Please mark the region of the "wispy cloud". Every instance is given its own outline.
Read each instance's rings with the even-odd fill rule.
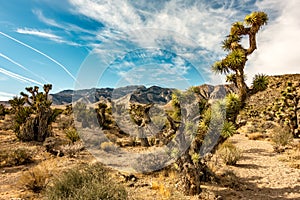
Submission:
[[[5,92],[1,92],[0,90],[0,101],[8,101],[8,100],[13,98],[13,97],[17,95],[15,94]]]
[[[39,82],[29,78],[23,76],[7,70],[3,68],[0,68],[0,73],[1,73],[17,80],[21,82],[28,83],[32,83],[37,84],[41,86],[43,86],[43,84]]]
[[[31,35],[39,37],[48,39],[58,43],[62,43],[67,44],[73,46],[81,46],[80,44],[73,42],[68,41],[63,39],[63,38],[52,33],[48,31],[42,30],[33,29],[29,28],[18,28],[16,31],[17,33]]]
[[[222,2],[216,1],[200,1],[196,0],[184,1],[173,0],[167,1],[149,1],[145,0],[137,1],[125,1],[121,0],[109,1],[102,0],[98,1],[88,0],[70,0],[74,11],[100,22],[105,25],[105,29],[99,31],[98,38],[102,41],[108,40],[116,43],[125,40],[135,42],[136,48],[141,48],[156,47],[169,50],[176,54],[180,55],[187,59],[201,71],[205,68],[209,68],[213,63],[216,56],[211,56],[212,54],[220,56],[225,54],[220,47],[221,42],[228,33],[230,27],[232,22],[243,19],[245,14],[248,10],[256,10],[257,6],[254,4],[255,0],[233,1],[230,0]],[[103,53],[103,46],[100,45],[100,52]]]
[[[145,0],[135,1],[113,0],[115,1],[100,0],[96,1],[92,0],[68,0],[73,6],[73,11],[98,21],[105,25],[105,29],[99,31],[98,38],[102,41],[112,41],[117,43],[122,47],[121,41],[134,41],[139,48],[158,47],[170,50],[177,54],[181,52],[185,53],[184,57],[190,61],[196,66],[199,71],[213,83],[221,83],[225,80],[211,73],[210,66],[216,61],[222,58],[225,54],[221,48],[221,43],[229,32],[232,23],[236,21],[242,21],[245,15],[253,11],[260,10],[267,12],[270,19],[269,24],[261,29],[257,36],[258,49],[250,57],[246,67],[246,72],[250,82],[255,73],[279,74],[290,73],[299,73],[299,66],[300,60],[298,47],[300,44],[300,22],[299,24],[300,13],[298,10],[300,6],[300,1],[296,0],[283,1],[277,0],[245,0],[237,1],[233,0],[219,1],[200,1],[196,0],[182,1],[178,0],[160,1],[151,1]],[[108,51],[100,45],[100,53]]]
[[[64,26],[56,22],[55,20],[45,17],[42,11],[40,10],[36,10],[38,9],[31,11],[37,16],[39,20],[47,24],[48,25],[59,28],[65,28]]]
[[[19,28],[15,31],[22,34],[25,34],[32,35],[36,36],[49,39],[55,41],[59,42],[62,41],[62,38],[54,34],[48,32],[42,31],[35,29],[25,28],[23,29]]]
[[[10,36],[0,31],[0,34],[20,44],[28,48],[45,57],[53,62],[62,68],[75,82],[76,80],[76,79],[68,69],[63,65],[59,62],[54,59],[48,55],[40,51],[33,47],[18,40],[17,39]]]
[[[56,20],[46,17],[42,11],[37,9],[36,9],[32,11],[38,18],[40,21],[50,26],[58,28],[63,30],[67,32],[68,32],[87,33],[91,35],[95,35],[96,33],[95,31],[87,30],[78,26],[74,24],[57,22]]]

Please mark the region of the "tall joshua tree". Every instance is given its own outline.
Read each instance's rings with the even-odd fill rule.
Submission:
[[[245,82],[244,73],[245,65],[247,61],[247,57],[254,52],[257,47],[256,40],[256,36],[261,27],[267,23],[268,17],[266,13],[262,12],[253,12],[246,16],[243,22],[237,22],[233,23],[231,28],[230,33],[223,42],[222,48],[230,53],[223,59],[214,63],[212,70],[217,73],[226,74],[227,76],[227,80],[232,80],[239,90],[239,97],[243,103],[247,97],[248,88]],[[243,47],[240,43],[243,36],[249,36],[249,47],[247,48]]]

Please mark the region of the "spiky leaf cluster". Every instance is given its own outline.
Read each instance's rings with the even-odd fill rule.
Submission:
[[[267,89],[269,81],[267,76],[264,74],[258,74],[256,75],[255,75],[253,79],[252,86],[254,92],[263,91],[266,89]]]

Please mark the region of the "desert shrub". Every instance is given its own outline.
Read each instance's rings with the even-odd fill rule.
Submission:
[[[235,165],[237,162],[241,157],[241,152],[235,145],[230,142],[227,141],[223,143],[218,151],[218,154],[222,159],[226,165]]]
[[[19,148],[15,149],[11,149],[13,150],[8,149],[0,152],[0,158],[1,162],[0,163],[0,167],[9,166],[16,166],[25,164],[30,163],[33,161],[32,158],[32,152],[27,149],[23,148]]]
[[[92,200],[96,199],[109,200],[123,200],[127,199],[127,193],[124,187],[113,182],[111,178],[109,177],[108,172],[104,169],[102,165],[98,164],[94,164],[94,165],[79,167],[69,170],[59,177],[58,177],[53,181],[53,185],[49,187],[46,192],[46,195],[49,200]]]
[[[19,185],[24,188],[32,191],[36,193],[38,193],[45,189],[49,181],[49,179],[52,175],[48,169],[45,165],[39,165],[37,166],[36,166],[23,173],[19,180]]]
[[[65,133],[67,138],[73,143],[79,140],[80,140],[80,138],[79,134],[76,129],[71,127],[72,128],[69,128],[64,131]]]
[[[110,142],[103,142],[100,144],[100,148],[105,151],[108,152],[113,152],[117,151],[118,148],[114,143]]]
[[[5,115],[9,113],[9,110],[6,108],[5,107],[3,104],[0,104],[0,119],[4,119]]]
[[[278,127],[274,129],[273,132],[271,139],[273,141],[274,145],[274,146],[281,147],[279,146],[283,147],[287,145],[291,142],[293,141],[293,134],[291,133],[289,128],[285,127]]]
[[[252,85],[254,92],[262,91],[266,89],[267,89],[269,81],[268,78],[268,76],[264,74],[258,74],[254,76],[253,80]]]

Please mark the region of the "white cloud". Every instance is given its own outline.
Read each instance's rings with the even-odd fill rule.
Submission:
[[[214,50],[219,49],[220,43],[223,39],[225,31],[227,33],[231,23],[232,23],[232,18],[238,14],[237,10],[227,3],[217,9],[213,9],[209,7],[209,3],[204,3],[204,1],[175,1],[175,0],[164,2],[159,1],[155,2],[156,6],[150,3],[133,1],[126,1],[122,0],[108,1],[100,0],[96,1],[92,0],[70,0],[70,2],[74,7],[75,11],[86,16],[105,24],[106,26],[126,33],[140,29],[152,29],[150,37],[145,37],[142,41],[149,45],[149,40],[155,41],[166,33],[161,30],[171,31],[183,36],[193,39],[196,43],[195,45],[201,46],[210,50]],[[150,7],[143,6],[144,3],[151,4]],[[106,36],[109,33],[105,32]]]
[[[74,24],[66,23],[58,23],[56,20],[46,17],[42,11],[36,9],[32,11],[37,17],[40,21],[50,26],[58,28],[63,30],[69,33],[70,32],[74,32],[87,33],[93,35],[97,34],[96,33],[95,31],[87,30],[78,26]]]
[[[300,6],[300,1],[296,0],[283,1],[277,0],[269,0],[257,5],[263,10],[268,9],[277,10],[279,17],[275,19],[270,18],[270,23],[261,30],[258,35],[258,48],[250,59],[246,71],[249,78],[247,83],[250,83],[254,74],[261,73],[272,75],[276,75],[292,73],[299,73],[300,53],[299,47],[300,45],[300,14],[299,10]]]
[[[55,20],[45,17],[42,11],[40,10],[33,10],[33,13],[37,16],[39,20],[47,24],[48,25],[59,28],[65,28],[64,26],[56,22]]]
[[[21,68],[35,76],[35,77],[40,78],[45,82],[50,82],[48,81],[43,77],[42,77],[39,75],[38,75],[31,70],[28,69],[28,68],[12,59],[9,57],[1,53],[0,52],[0,57],[1,57],[16,65]],[[1,81],[1,77],[0,79]]]
[[[32,35],[36,36],[49,39],[55,41],[61,41],[62,39],[62,38],[58,36],[51,33],[45,31],[41,31],[36,29],[25,28],[23,29],[19,28],[15,31],[22,34],[25,34]]]
[[[184,0],[154,1],[156,2],[143,0],[139,1],[121,0],[110,1],[102,0],[68,0],[73,6],[73,12],[79,13],[105,24],[105,28],[99,32],[98,39],[102,41],[106,40],[110,41],[114,40],[118,42],[126,39],[136,43],[140,48],[155,47],[160,47],[174,52],[179,55],[184,54],[183,57],[193,64],[199,69],[203,70],[212,83],[221,83],[224,81],[210,72],[210,65],[226,54],[220,47],[222,41],[229,32],[231,24],[236,21],[242,21],[245,15],[256,10],[261,10],[266,11],[270,18],[269,24],[258,33],[257,38],[258,49],[249,58],[246,68],[247,77],[250,82],[254,73],[276,74],[293,73],[298,73],[300,60],[298,47],[300,44],[300,22],[299,24],[300,13],[298,10],[300,6],[300,0],[294,0],[285,1],[275,0],[250,0],[236,1],[232,0],[218,1],[214,0],[210,1]],[[110,49],[106,49],[101,49],[102,53]]]

